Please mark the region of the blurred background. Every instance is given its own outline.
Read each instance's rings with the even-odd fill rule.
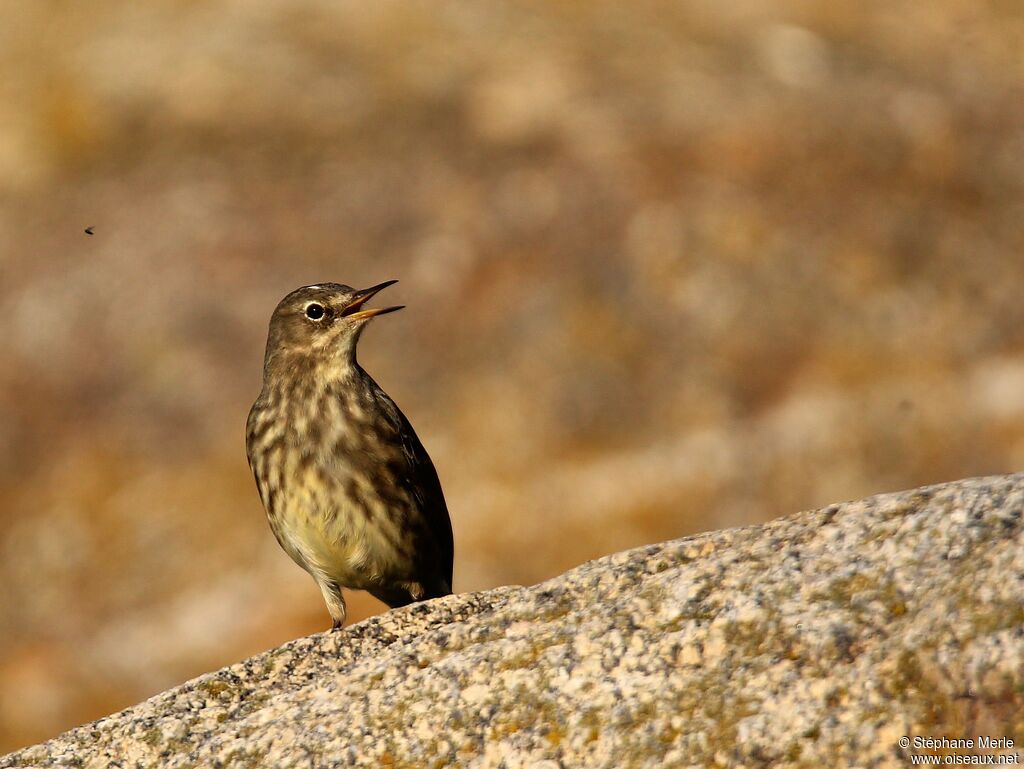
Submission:
[[[872,493],[1024,467],[1024,5],[1014,0],[774,0],[664,0],[510,3],[301,0],[173,0],[72,2],[5,0],[0,42],[0,750],[13,749],[125,706],[198,674],[330,625],[318,589],[274,543],[244,457],[245,414],[259,389],[267,320],[277,300],[298,285],[334,280],[358,287],[399,277],[382,301],[409,307],[375,322],[364,336],[359,359],[408,414],[438,467],[455,525],[457,591],[540,581],[592,557],[708,529],[745,524]],[[383,607],[355,593],[349,613],[355,621]]]

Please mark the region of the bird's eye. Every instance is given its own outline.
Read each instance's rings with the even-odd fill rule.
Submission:
[[[312,303],[307,306],[305,311],[308,318],[315,320],[321,319],[325,314],[325,308],[321,305],[316,303]]]

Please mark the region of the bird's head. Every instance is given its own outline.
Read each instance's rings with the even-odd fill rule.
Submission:
[[[402,306],[363,309],[363,305],[381,290],[397,282],[390,280],[365,289],[358,290],[342,284],[324,283],[305,286],[291,292],[280,301],[271,317],[267,348],[267,366],[274,359],[284,364],[319,361],[344,365],[354,363],[356,346],[361,332],[371,318],[401,309]]]

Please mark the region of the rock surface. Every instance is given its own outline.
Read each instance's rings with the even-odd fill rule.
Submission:
[[[585,564],[548,583],[452,597],[374,617],[344,631],[303,638],[180,686],[124,711],[0,759],[0,766],[350,766],[419,767],[878,766],[907,767],[909,752],[898,747],[900,737],[1007,737],[1024,746],[1024,474],[962,481],[800,513],[765,525],[715,532],[626,552]]]

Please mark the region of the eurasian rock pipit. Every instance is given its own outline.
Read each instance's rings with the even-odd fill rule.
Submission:
[[[286,553],[313,577],[320,588],[336,629],[342,626],[347,612],[341,588],[365,589],[392,608],[452,593],[453,535],[443,493],[434,466],[405,415],[356,360],[357,341],[371,318],[402,308],[362,309],[365,302],[394,280],[362,290],[334,283],[305,286],[287,295],[276,307],[270,322],[261,392],[248,415],[246,438],[247,454],[273,533]]]

